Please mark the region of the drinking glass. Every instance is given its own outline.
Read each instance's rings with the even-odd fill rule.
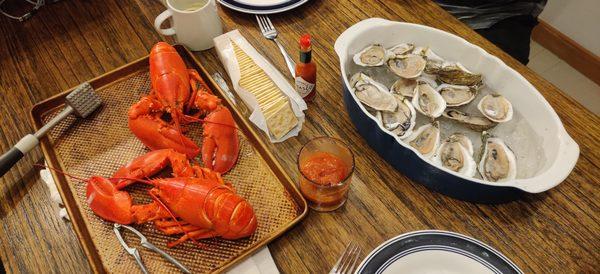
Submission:
[[[300,174],[299,187],[302,194],[307,200],[309,207],[316,211],[325,212],[332,211],[342,206],[347,199],[348,192],[354,169],[354,156],[348,146],[338,139],[330,137],[318,137],[310,141],[303,146],[298,155],[298,169]],[[313,181],[303,172],[302,167],[314,156],[318,153],[323,153],[323,152],[331,154],[343,162],[346,167],[345,173],[341,177],[342,179],[338,182],[324,184],[323,182]]]

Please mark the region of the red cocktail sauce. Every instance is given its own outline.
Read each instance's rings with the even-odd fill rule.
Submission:
[[[300,181],[300,189],[304,196],[310,201],[324,207],[334,206],[343,202],[350,184],[344,183],[340,184],[347,177],[351,167],[347,165],[344,161],[335,155],[325,152],[316,152],[300,164],[300,170],[303,175]]]

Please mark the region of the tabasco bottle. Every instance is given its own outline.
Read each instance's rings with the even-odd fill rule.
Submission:
[[[300,61],[296,64],[295,71],[295,80],[296,90],[305,101],[309,102],[313,100],[316,94],[316,64],[312,60],[311,56],[312,52],[311,45],[311,38],[309,34],[304,34],[306,35],[301,36],[299,43],[300,47]]]

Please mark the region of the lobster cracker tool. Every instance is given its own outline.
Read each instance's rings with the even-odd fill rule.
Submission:
[[[144,274],[149,274],[142,260],[138,250],[135,248],[129,247],[125,242],[121,234],[120,229],[122,227],[127,229],[131,231],[140,238],[142,246],[147,248],[159,254],[164,258],[179,268],[182,272],[187,273],[191,273],[185,266],[162,250],[157,247],[148,241],[146,237],[138,231],[132,227],[127,225],[122,225],[115,222],[113,229],[120,243],[126,251],[128,253],[133,256],[140,268]]]
[[[88,83],[83,83],[77,87],[70,93],[66,96],[65,101],[66,107],[55,117],[34,134],[29,134],[24,137],[13,147],[7,152],[0,156],[0,176],[2,176],[26,154],[33,149],[39,144],[39,140],[51,129],[66,117],[73,113],[78,117],[83,118],[87,117],[102,104],[100,97],[95,93],[93,87]]]

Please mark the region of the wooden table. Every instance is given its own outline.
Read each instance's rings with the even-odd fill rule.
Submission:
[[[318,97],[306,113],[307,120],[300,135],[281,144],[271,145],[279,159],[296,179],[295,157],[302,144],[314,137],[325,135],[340,137],[351,144],[356,156],[356,171],[348,202],[341,210],[326,214],[311,212],[303,222],[269,246],[280,270],[286,273],[324,273],[333,265],[344,246],[352,239],[357,241],[364,250],[370,250],[386,239],[405,232],[423,229],[451,230],[478,238],[504,253],[526,272],[537,273],[593,272],[599,269],[600,232],[598,183],[600,176],[600,119],[570,98],[429,1],[377,1],[349,0],[333,1],[315,0],[295,10],[271,18],[281,33],[281,40],[291,53],[295,53],[296,39],[306,31],[314,36],[314,58],[319,66]],[[527,196],[520,201],[495,206],[470,204],[446,197],[411,181],[385,163],[357,134],[342,105],[339,64],[333,49],[333,42],[343,30],[357,22],[368,17],[379,17],[428,25],[459,35],[499,57],[526,77],[545,97],[558,113],[567,130],[580,146],[581,154],[574,171],[561,185],[545,193]],[[156,0],[137,0],[75,1],[71,0],[46,6],[29,21],[20,24],[0,16],[0,150],[5,151],[32,128],[27,121],[27,114],[33,104],[52,95],[145,55],[154,43],[164,39],[153,30],[152,21],[163,8]],[[58,206],[52,202],[34,164],[43,162],[41,151],[37,149],[0,180],[0,255],[7,272],[45,273],[49,272],[72,273],[89,272],[89,266],[70,225],[57,216]],[[227,30],[238,28],[257,49],[270,59],[283,72],[287,72],[284,62],[273,43],[262,38],[252,16],[220,8],[220,12]],[[198,53],[211,72],[218,71],[224,74],[214,50]]]

